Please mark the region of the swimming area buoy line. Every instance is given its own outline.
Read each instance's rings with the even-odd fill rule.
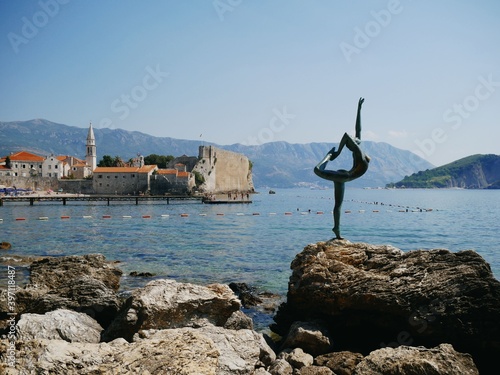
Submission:
[[[174,217],[187,218],[194,216],[207,217],[213,216],[218,218],[228,216],[275,216],[279,215],[286,216],[312,216],[325,214],[325,211],[301,211],[297,209],[297,211],[286,211],[282,213],[272,212],[265,213],[255,212],[247,213],[239,212],[230,214],[221,212],[218,212],[210,215],[206,213],[193,214],[189,213],[163,214],[157,216],[143,214],[135,216],[131,215],[118,215],[114,216],[105,214],[100,216],[90,216],[92,215],[76,216],[62,215],[58,218],[62,220],[77,219],[121,219],[132,219],[136,218],[145,219],[151,219],[160,218],[162,219]],[[408,213],[413,212],[433,212],[433,209],[413,208],[394,205],[399,209],[395,210],[388,209],[386,210],[375,209],[371,210],[358,209],[360,210],[354,210],[348,209],[344,210],[344,214],[360,214],[371,213],[378,214],[383,213],[406,212]],[[45,216],[40,216],[35,220],[43,221],[48,221],[52,219],[58,219]],[[23,217],[16,217],[14,221],[21,221],[34,220]],[[0,218],[0,223],[4,222],[4,218]],[[332,214],[334,212],[330,211],[326,213]]]

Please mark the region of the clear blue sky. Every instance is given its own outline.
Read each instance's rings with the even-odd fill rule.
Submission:
[[[0,122],[41,118],[77,127],[87,127],[90,120],[96,128],[106,127],[140,131],[152,135],[214,142],[222,145],[236,143],[256,144],[283,140],[291,143],[338,142],[344,132],[353,133],[357,102],[360,95],[366,98],[362,113],[363,139],[388,143],[417,153],[437,166],[476,153],[500,153],[499,140],[500,130],[500,1],[398,0],[383,1],[213,0],[140,1],[55,0],[25,1],[5,0],[0,3]]]

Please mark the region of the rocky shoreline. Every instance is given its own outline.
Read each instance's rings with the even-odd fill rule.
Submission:
[[[275,315],[272,338],[254,330],[252,319],[243,313],[243,305],[264,303],[244,284],[213,284],[204,286],[156,278],[124,298],[118,294],[122,272],[116,264],[108,261],[100,254],[30,259],[29,283],[15,292],[15,325],[9,313],[7,290],[2,290],[0,319],[5,327],[0,344],[0,373],[13,374],[235,374],[279,375],[336,374],[342,375],[385,374],[493,374],[500,347],[500,282],[495,279],[488,264],[474,251],[451,252],[443,249],[404,252],[391,246],[378,246],[341,240],[333,240],[309,245],[294,258],[286,300]],[[15,354],[15,360],[9,363],[9,354]],[[10,334],[14,326],[15,336]]]

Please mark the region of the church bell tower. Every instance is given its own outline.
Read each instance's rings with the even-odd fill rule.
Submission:
[[[96,155],[96,151],[95,138],[92,126],[92,122],[90,124],[86,141],[86,162],[90,167],[93,172],[97,165],[96,160],[97,156]]]

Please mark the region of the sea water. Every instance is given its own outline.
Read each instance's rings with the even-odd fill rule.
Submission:
[[[68,202],[66,206],[59,202],[7,203],[0,207],[0,241],[10,242],[13,248],[4,254],[48,256],[79,255],[101,252],[110,261],[119,261],[118,266],[123,270],[122,289],[137,287],[152,279],[127,276],[131,271],[150,272],[158,278],[170,278],[183,282],[191,282],[200,284],[242,282],[261,290],[286,295],[290,273],[290,264],[297,253],[310,243],[329,240],[333,237],[332,227],[333,189],[317,190],[298,188],[294,189],[274,189],[277,194],[269,194],[267,189],[260,189],[259,193],[251,196],[253,203],[209,205],[198,202],[174,202],[128,203]],[[346,188],[341,218],[341,234],[352,242],[365,242],[378,245],[389,244],[406,251],[421,249],[445,248],[455,252],[468,249],[474,249],[489,263],[496,278],[500,277],[499,221],[500,213],[498,206],[500,191],[447,189],[420,190],[406,189],[355,189]]]

